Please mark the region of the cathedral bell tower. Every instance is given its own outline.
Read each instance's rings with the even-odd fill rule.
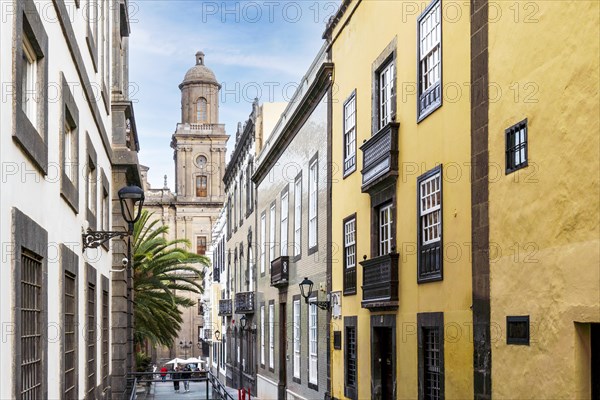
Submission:
[[[176,131],[173,135],[171,145],[174,150],[176,191],[178,202],[205,203],[224,203],[224,188],[222,179],[225,168],[225,154],[228,137],[225,132],[224,124],[219,124],[219,91],[221,87],[212,70],[205,66],[205,53],[198,51],[195,56],[195,65],[187,71],[183,80],[179,87],[181,91],[181,123],[177,124]]]

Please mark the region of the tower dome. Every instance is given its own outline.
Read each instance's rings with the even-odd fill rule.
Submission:
[[[191,84],[200,84],[204,83],[213,84],[220,86],[217,81],[215,75],[213,71],[204,65],[205,54],[199,50],[195,55],[196,59],[196,65],[189,69],[185,75],[183,82],[180,84],[180,88],[186,85]]]

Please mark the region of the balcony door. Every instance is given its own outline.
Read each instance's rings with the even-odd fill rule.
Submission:
[[[396,328],[395,315],[371,315],[371,349],[372,353],[371,368],[371,398],[375,400],[396,400],[396,387],[395,383],[396,359],[395,355],[396,343]]]

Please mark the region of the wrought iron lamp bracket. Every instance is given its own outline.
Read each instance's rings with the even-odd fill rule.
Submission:
[[[118,237],[121,239],[123,239],[130,234],[126,231],[93,231],[89,228],[88,231],[82,234],[83,244],[83,249],[90,248],[96,248],[100,246],[109,240]]]
[[[321,309],[322,310],[330,310],[331,308],[331,303],[328,299],[328,301],[308,301],[306,302],[310,305],[314,305]]]

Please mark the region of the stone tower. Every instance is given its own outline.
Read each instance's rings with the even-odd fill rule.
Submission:
[[[228,136],[225,134],[224,125],[219,123],[219,91],[221,87],[217,81],[214,73],[204,63],[205,54],[197,51],[195,65],[186,72],[183,82],[179,86],[181,93],[181,122],[177,126],[171,145],[174,150],[176,191],[178,200],[206,203],[223,203],[224,197],[224,189],[222,181],[222,175],[225,168],[225,148]]]
[[[223,179],[226,162],[226,145],[229,137],[226,133],[224,125],[219,123],[219,85],[213,72],[204,65],[204,53],[198,52],[195,57],[195,65],[188,70],[179,88],[181,92],[181,120],[177,125],[171,140],[171,147],[174,151],[175,171],[175,190],[171,191],[167,186],[166,180],[163,189],[147,188],[144,207],[165,225],[169,226],[169,239],[186,239],[191,244],[190,251],[205,255],[212,238],[212,227],[217,218],[225,200]],[[199,356],[198,341],[198,332],[205,328],[203,316],[198,314],[198,307],[182,309],[183,323],[174,347],[157,349],[157,362],[164,362],[173,357]],[[202,295],[188,293],[189,298],[198,304],[205,301]],[[183,348],[177,344],[181,342],[187,345]],[[190,342],[194,343],[191,347],[187,346]]]

